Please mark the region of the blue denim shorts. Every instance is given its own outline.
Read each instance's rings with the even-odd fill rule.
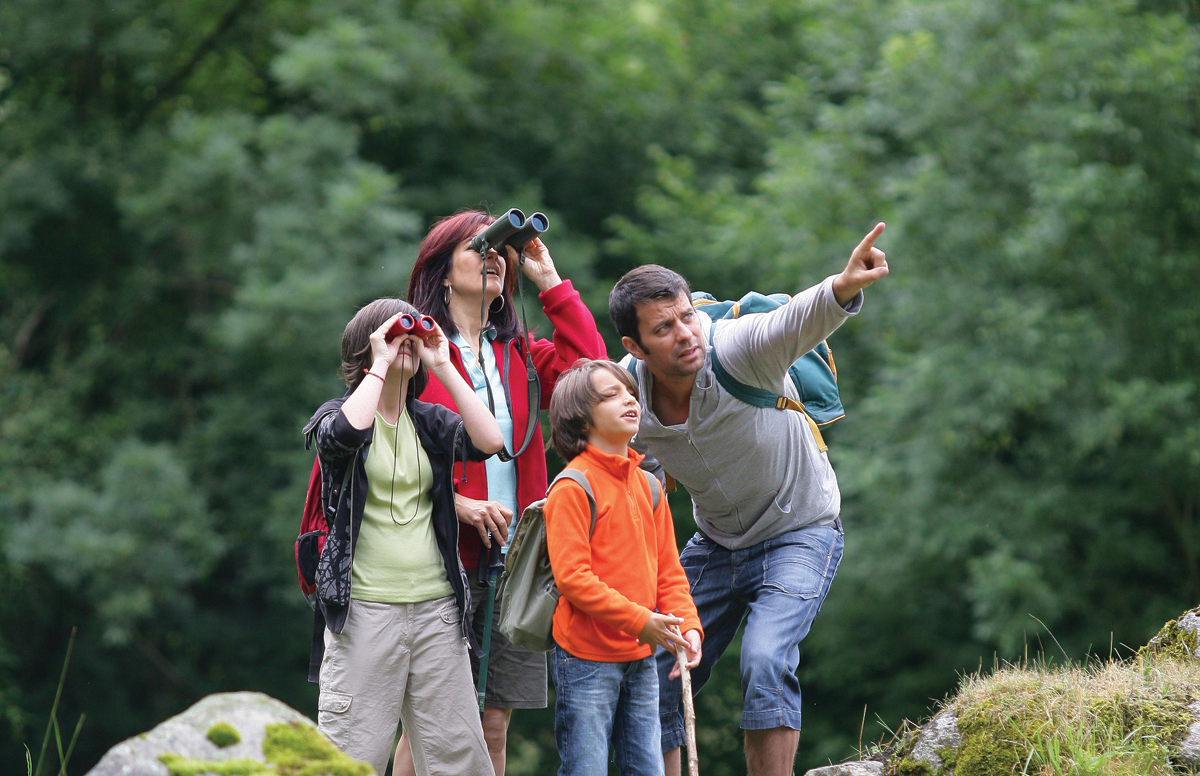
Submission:
[[[844,541],[840,520],[831,524],[807,526],[740,550],[729,550],[698,533],[691,538],[680,556],[705,633],[701,664],[691,672],[694,693],[710,678],[712,667],[729,646],[744,618],[746,623],[741,649],[742,729],[757,730],[784,727],[801,730],[801,690],[795,674],[799,661],[799,643],[804,639],[827,594],[841,559]],[[661,648],[656,655],[659,676],[662,747],[664,753],[684,743],[681,681],[666,679],[676,657]]]

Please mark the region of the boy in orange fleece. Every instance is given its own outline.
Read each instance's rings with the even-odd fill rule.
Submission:
[[[665,496],[653,509],[650,485],[637,466],[643,457],[627,446],[640,425],[637,389],[629,372],[612,361],[581,361],[559,377],[549,406],[553,445],[571,468],[584,472],[595,496],[595,530],[588,496],[579,484],[565,480],[551,489],[544,509],[549,557],[560,595],[554,616],[550,671],[556,688],[555,731],[561,766],[558,776],[606,776],[610,741],[622,776],[662,776],[657,674],[652,652],[660,646],[674,653],[677,645],[685,647],[687,667],[699,665],[703,632],[678,555],[671,516]]]

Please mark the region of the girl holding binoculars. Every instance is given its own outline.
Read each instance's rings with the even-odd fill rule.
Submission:
[[[317,576],[325,582],[318,601],[326,624],[319,679],[318,724],[321,731],[350,756],[370,763],[377,773],[384,773],[399,721],[423,754],[415,772],[454,775],[490,774],[491,765],[470,680],[462,612],[466,607],[465,575],[458,559],[458,525],[450,479],[455,460],[481,461],[501,449],[504,441],[494,418],[450,362],[449,343],[437,323],[417,324],[421,317],[409,303],[385,297],[363,307],[347,325],[342,338],[342,374],[349,392],[320,406],[304,430],[315,441],[325,483],[342,485],[329,532]],[[459,414],[417,398],[429,379],[436,379],[455,401]]]
[[[451,363],[485,404],[490,404],[501,429],[506,450],[514,451],[522,444],[531,412],[524,354],[528,349],[540,384],[542,409],[548,408],[555,381],[579,358],[606,359],[606,348],[592,315],[569,280],[562,280],[544,243],[536,237],[524,246],[524,265],[518,265],[518,252],[508,246],[503,256],[490,247],[482,257],[470,242],[496,220],[487,213],[471,209],[436,222],[423,241],[409,281],[408,301],[435,319],[449,338]],[[548,478],[541,429],[536,426],[526,450],[505,462],[501,456],[455,468],[455,505],[460,526],[459,549],[463,565],[470,570],[487,561],[487,550],[493,542],[506,543],[512,521],[528,504],[545,496]],[[504,774],[507,729],[513,708],[544,708],[547,704],[546,656],[515,647],[498,632],[500,599],[496,599],[493,613],[483,713],[483,731],[497,776]],[[553,327],[552,339],[539,339],[521,331],[511,291],[519,270],[536,286],[543,310]],[[469,573],[472,611],[467,613],[477,640],[482,643],[486,588],[475,573]],[[456,400],[439,379],[431,379],[420,398],[456,409]],[[393,776],[414,774],[410,743],[406,734],[397,745]],[[477,675],[480,661],[471,654],[472,672]]]

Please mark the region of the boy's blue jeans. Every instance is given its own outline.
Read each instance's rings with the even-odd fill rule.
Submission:
[[[835,575],[843,552],[843,534],[839,520],[827,525],[804,527],[740,550],[728,550],[698,533],[691,538],[680,556],[705,634],[700,665],[691,671],[693,693],[699,690],[709,678],[713,666],[732,641],[744,617],[746,621],[741,650],[742,729],[757,730],[784,727],[801,730],[800,686],[795,674],[799,661],[799,643],[805,638]],[[660,688],[660,713],[663,753],[684,744],[681,680],[667,681],[667,676],[677,658],[661,648],[656,654]]]
[[[556,689],[555,712],[555,734],[561,765],[558,776],[607,776],[609,745],[611,739],[615,761],[623,776],[662,776],[664,764],[660,746],[658,680],[653,655],[637,661],[608,663],[579,659],[554,644],[550,654],[551,675]]]

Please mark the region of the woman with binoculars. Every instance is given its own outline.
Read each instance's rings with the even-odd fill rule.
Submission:
[[[455,468],[455,505],[460,526],[459,553],[471,584],[471,619],[477,641],[484,642],[483,624],[486,619],[487,586],[473,569],[487,569],[489,548],[507,542],[511,521],[530,503],[544,497],[547,485],[545,451],[533,401],[540,385],[540,409],[547,409],[556,379],[579,358],[604,359],[607,351],[592,315],[569,280],[561,280],[546,245],[536,236],[547,227],[546,217],[536,214],[527,220],[516,210],[504,214],[499,222],[485,212],[471,210],[445,218],[433,226],[422,243],[409,281],[408,301],[434,318],[449,337],[451,362],[498,419],[508,453]],[[500,601],[496,599],[488,648],[483,718],[484,735],[497,776],[504,774],[507,729],[512,709],[546,707],[546,656],[515,647],[497,631]],[[522,272],[537,287],[542,308],[553,327],[552,340],[538,339],[521,331],[512,292],[517,272]],[[408,737],[401,737],[393,765],[394,776],[414,774]],[[448,390],[436,379],[431,379],[420,399],[456,409]],[[531,358],[537,380],[527,373],[527,357]],[[472,671],[479,674],[479,660],[472,654]],[[512,241],[529,240],[514,248]]]

